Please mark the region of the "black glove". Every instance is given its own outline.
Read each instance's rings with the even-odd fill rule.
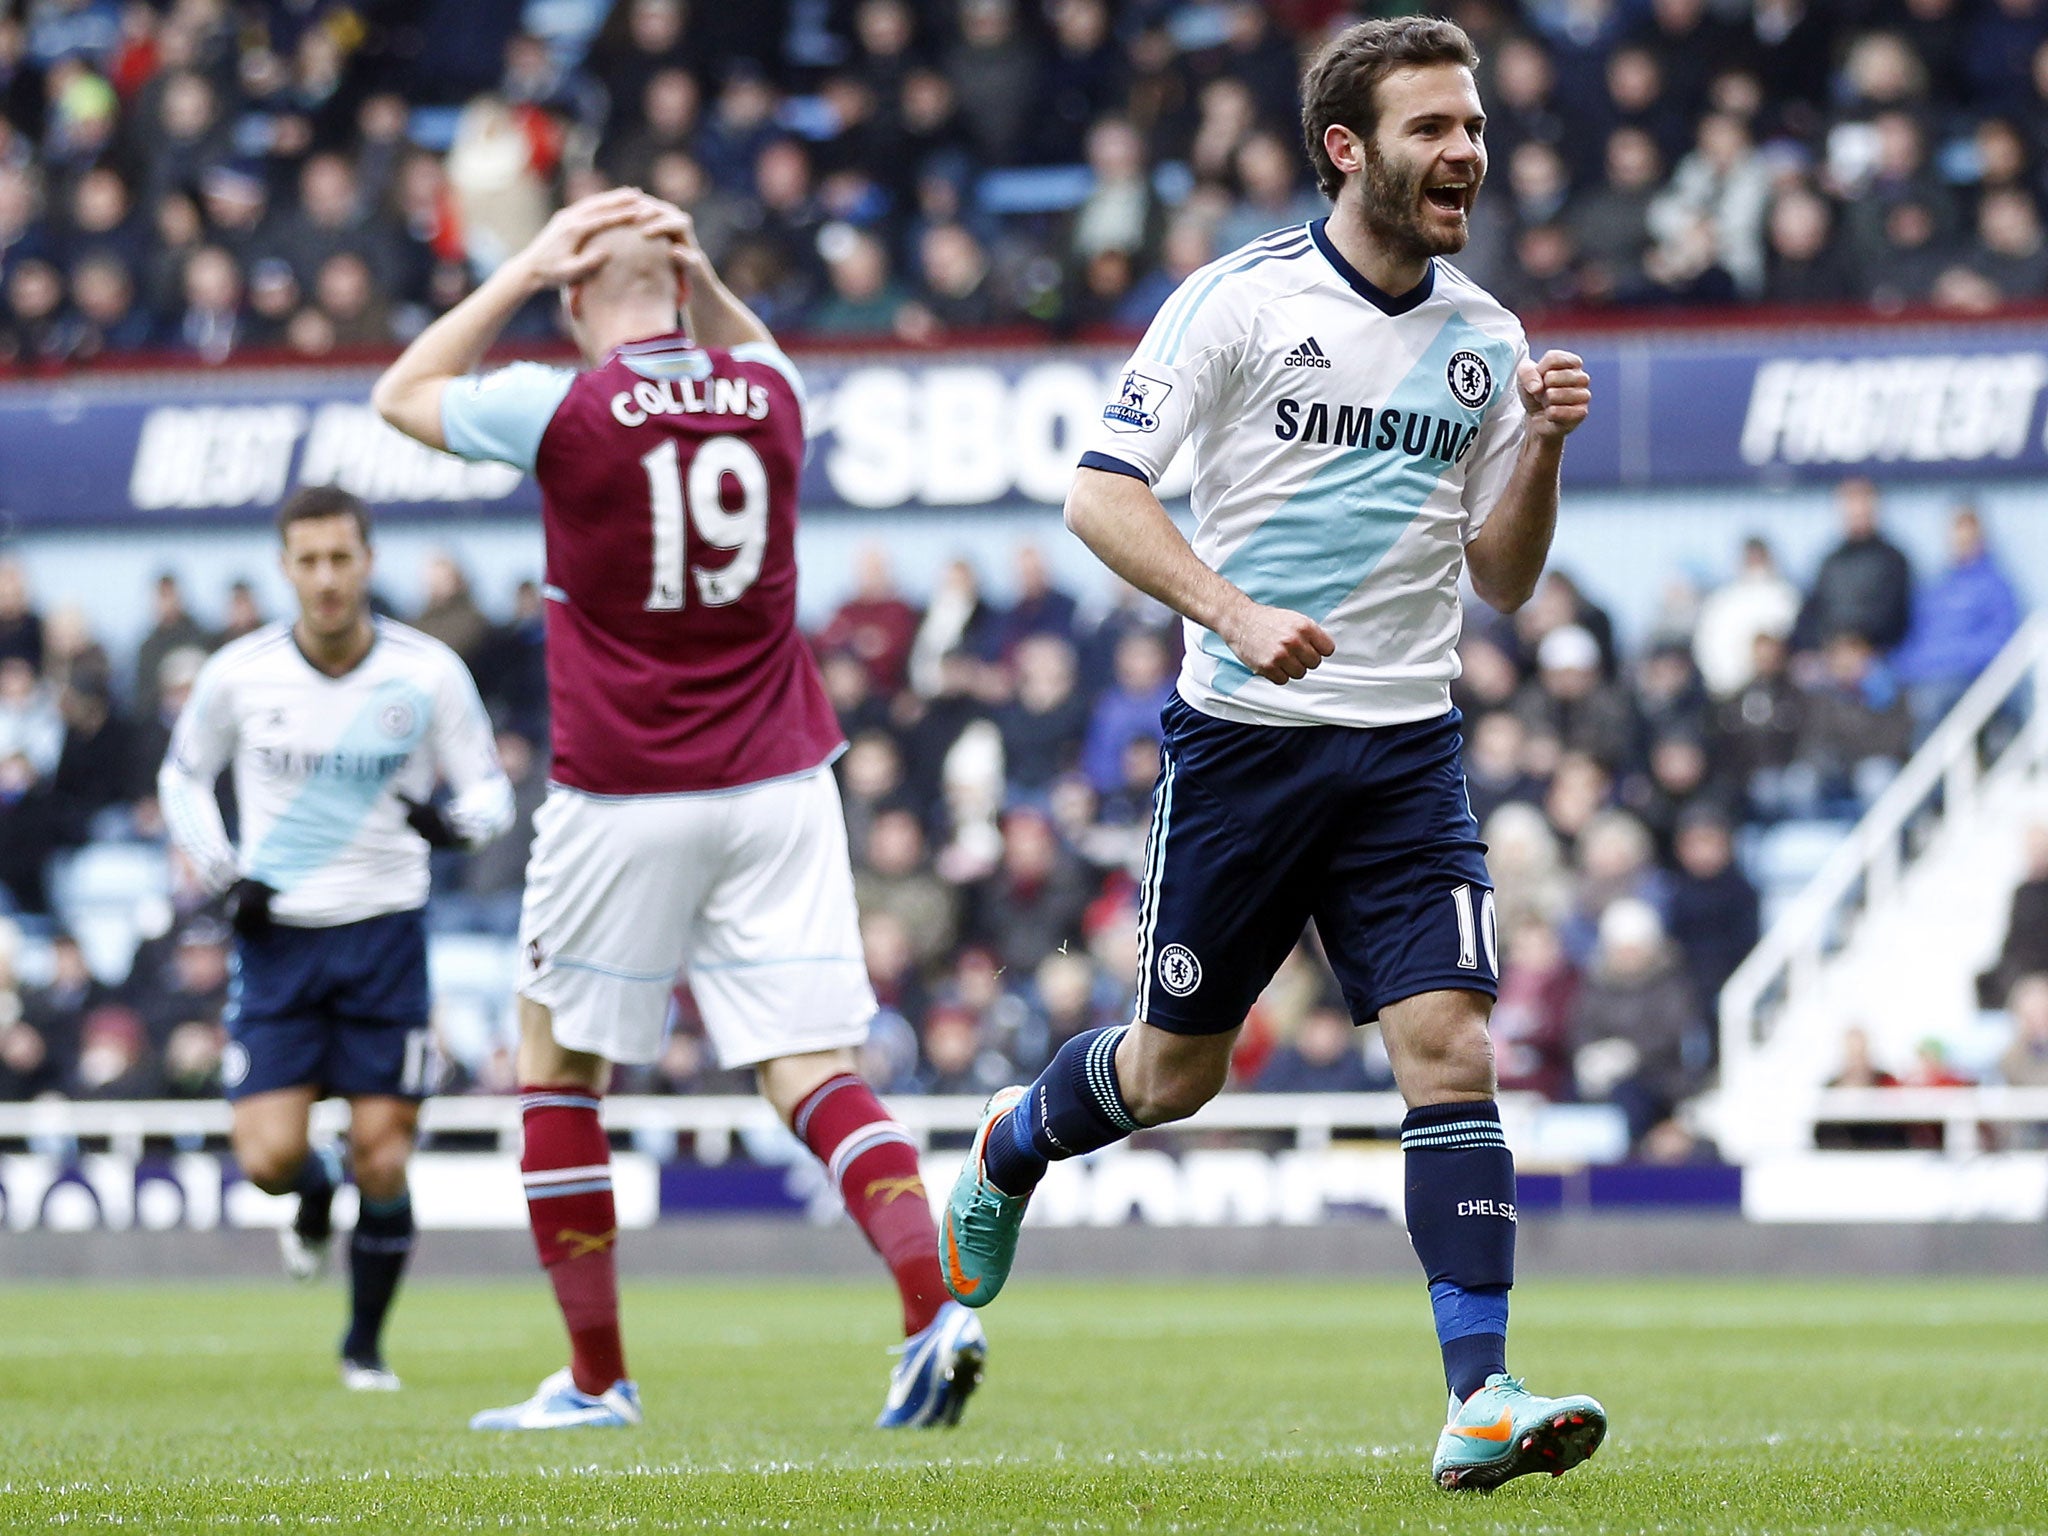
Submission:
[[[276,893],[273,888],[257,880],[244,878],[233,885],[227,894],[227,904],[230,921],[235,932],[246,940],[260,940],[270,933],[272,926],[270,903]]]
[[[467,842],[444,813],[430,802],[414,801],[400,797],[401,804],[405,806],[407,823],[434,849],[461,849],[467,847]]]

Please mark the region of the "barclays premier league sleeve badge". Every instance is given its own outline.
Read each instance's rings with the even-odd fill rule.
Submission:
[[[1126,371],[1119,386],[1118,397],[1105,407],[1102,418],[1110,430],[1126,434],[1155,432],[1159,425],[1159,409],[1173,388],[1172,383],[1134,369]]]

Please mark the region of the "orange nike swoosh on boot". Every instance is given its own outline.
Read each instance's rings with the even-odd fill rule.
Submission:
[[[1450,1425],[1450,1432],[1461,1437],[1487,1441],[1503,1442],[1509,1439],[1513,1432],[1513,1420],[1511,1411],[1503,1410],[1498,1421],[1490,1425],[1474,1427]]]
[[[948,1269],[948,1279],[955,1294],[964,1297],[972,1294],[980,1288],[982,1280],[969,1278],[961,1267],[951,1213],[948,1212],[945,1226],[946,1254]]]

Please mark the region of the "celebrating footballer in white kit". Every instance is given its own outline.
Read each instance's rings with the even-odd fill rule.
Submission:
[[[1186,663],[1168,704],[1141,903],[1136,1015],[1129,1025],[1075,1035],[1034,1083],[995,1095],[956,1183],[943,1224],[944,1274],[956,1298],[985,1306],[1006,1282],[1029,1197],[1049,1165],[1193,1113],[1223,1086],[1235,1037],[1253,1001],[1313,920],[1356,1023],[1378,1023],[1409,1111],[1402,1125],[1408,1231],[1426,1272],[1451,1400],[1431,1470],[1440,1487],[1486,1489],[1532,1471],[1562,1472],[1593,1454],[1605,1432],[1605,1411],[1591,1397],[1539,1398],[1504,1370],[1516,1217],[1514,1164],[1500,1124],[1487,1024],[1499,968],[1491,882],[1466,792],[1455,708],[1461,577],[1500,609],[1517,608],[1535,587],[1554,529],[1564,437],[1585,417],[1591,394],[1579,358],[1557,351],[1531,362],[1517,319],[1443,259],[1461,249],[1487,162],[1471,41],[1451,22],[1415,17],[1355,24],[1329,41],[1303,79],[1303,131],[1331,215],[1266,236],[1190,275],[1152,322],[1087,443],[1066,508],[1069,526],[1116,572],[1186,618]],[[1184,442],[1194,447],[1193,541],[1183,539],[1151,489]]]

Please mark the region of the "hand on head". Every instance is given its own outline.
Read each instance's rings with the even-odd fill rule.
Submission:
[[[586,283],[623,250],[631,250],[633,241],[612,237],[614,231],[630,231],[644,240],[665,239],[672,243],[676,267],[687,276],[705,261],[687,213],[634,187],[622,187],[585,197],[557,211],[521,255],[532,267],[536,281],[544,286],[563,287]]]

